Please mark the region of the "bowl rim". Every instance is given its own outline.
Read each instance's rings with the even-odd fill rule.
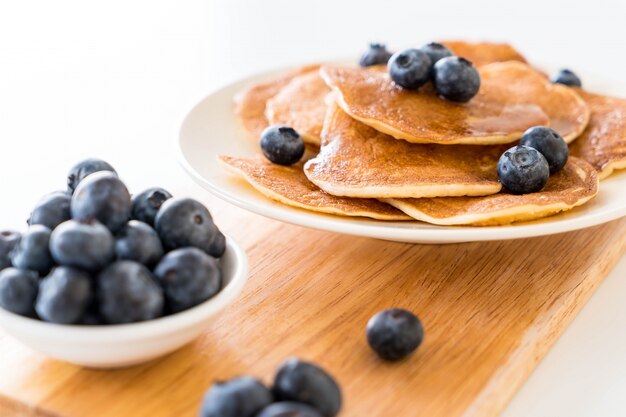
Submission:
[[[233,268],[229,282],[218,294],[202,303],[187,310],[167,316],[140,322],[106,325],[86,325],[53,323],[22,316],[0,308],[0,324],[9,334],[13,333],[28,334],[44,339],[69,339],[73,342],[79,341],[87,343],[100,342],[110,342],[114,339],[134,340],[147,338],[177,330],[187,329],[193,327],[212,316],[233,302],[242,291],[248,279],[248,260],[245,252],[230,236],[226,235],[226,252],[233,257]]]

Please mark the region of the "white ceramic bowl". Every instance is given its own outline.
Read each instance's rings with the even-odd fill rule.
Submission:
[[[203,303],[188,310],[158,319],[130,324],[94,326],[76,325],[60,325],[28,318],[11,313],[0,308],[0,325],[11,335],[29,347],[57,359],[87,367],[110,368],[133,365],[153,359],[171,352],[190,342],[199,336],[218,313],[234,301],[241,292],[247,280],[248,272],[248,264],[245,252],[228,236],[226,251],[222,258],[223,288],[217,295]]]

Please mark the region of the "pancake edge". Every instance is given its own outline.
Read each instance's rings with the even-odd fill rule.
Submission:
[[[359,211],[347,213],[334,207],[317,207],[314,209],[310,206],[291,200],[282,195],[275,192],[250,178],[244,171],[234,167],[223,160],[219,155],[217,158],[218,162],[224,169],[232,174],[245,180],[251,186],[260,193],[266,197],[274,201],[311,212],[318,212],[326,214],[337,215],[348,217],[360,217],[369,218],[377,220],[390,221],[409,221],[414,219],[407,214],[389,215],[384,215],[371,212],[363,212]]]
[[[308,161],[304,168],[305,174],[310,181],[329,194],[341,197],[366,198],[424,198],[447,197],[462,197],[467,196],[471,197],[486,196],[496,194],[501,191],[502,186],[498,181],[493,184],[467,186],[462,184],[429,184],[398,186],[341,186],[317,179],[311,177],[307,169]]]
[[[401,199],[382,199],[380,200],[395,207],[409,215],[415,219],[429,223],[438,225],[451,226],[470,225],[477,226],[493,226],[504,225],[518,222],[535,220],[553,215],[562,212],[567,211],[584,204],[593,198],[598,194],[600,181],[599,177],[595,169],[588,163],[580,158],[580,162],[590,166],[586,174],[591,176],[591,181],[594,186],[592,194],[586,195],[580,198],[571,204],[560,201],[544,205],[540,204],[529,204],[501,209],[485,213],[478,213],[474,214],[470,213],[447,217],[438,218],[430,216],[412,206]]]
[[[612,161],[606,164],[601,169],[597,171],[598,177],[601,181],[609,177],[617,171],[621,170],[626,169],[626,158],[621,160]]]
[[[434,218],[429,216],[398,199],[382,199],[380,200],[395,207],[417,220],[437,225],[448,226],[461,226],[465,225],[478,226],[498,226],[527,221],[536,220],[554,215],[564,211],[568,211],[576,207],[584,204],[597,195],[597,190],[594,194],[580,199],[571,205],[562,202],[546,205],[529,204],[508,209],[500,210],[489,213],[475,214],[469,214],[445,218]]]

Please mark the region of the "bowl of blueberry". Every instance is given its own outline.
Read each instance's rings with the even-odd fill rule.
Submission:
[[[54,358],[89,367],[119,367],[140,363],[171,352],[198,337],[217,314],[236,299],[246,283],[248,269],[246,255],[238,245],[219,230],[206,206],[191,198],[176,198],[164,189],[152,188],[132,196],[113,168],[103,160],[89,159],[74,166],[68,176],[68,190],[55,192],[43,197],[31,213],[26,231],[22,232],[0,231],[0,325],[10,334],[23,343]]]

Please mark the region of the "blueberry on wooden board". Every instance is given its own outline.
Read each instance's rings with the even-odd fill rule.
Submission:
[[[216,382],[207,392],[204,397],[199,415],[202,417],[256,417],[258,412],[265,408],[273,401],[273,397],[270,391],[263,383],[256,379],[248,376],[243,376],[228,381],[220,382]]]
[[[371,348],[382,358],[386,360],[393,361],[403,359],[416,350],[422,342],[424,334],[421,322],[414,314],[406,310],[400,309],[387,309],[378,313],[369,320],[366,331],[367,340]]]
[[[300,360],[296,358],[292,358],[285,361],[279,368],[275,377],[273,388],[274,393],[277,399],[283,401],[292,401],[304,403],[310,405],[316,409],[325,417],[333,417],[338,414],[342,403],[342,396],[339,386],[332,376],[320,367],[314,364]]]

